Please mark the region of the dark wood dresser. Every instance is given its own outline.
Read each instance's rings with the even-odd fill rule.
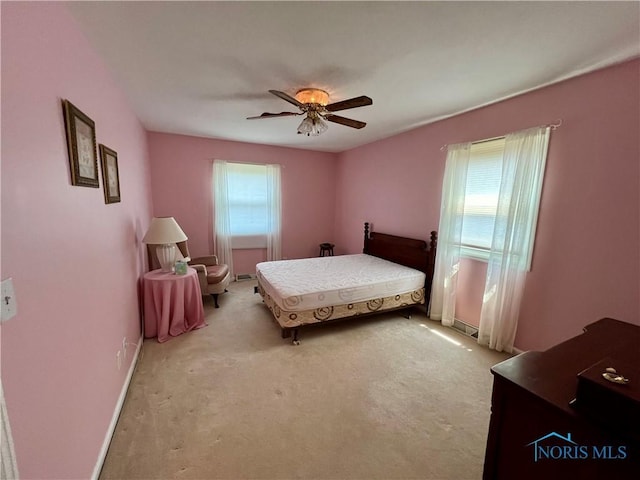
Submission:
[[[491,370],[494,376],[491,415],[483,476],[484,480],[501,479],[636,479],[640,478],[640,370],[640,326],[606,318],[585,327],[584,333],[543,352],[527,352],[495,365]],[[599,369],[604,373],[602,360],[630,380],[627,385],[618,385],[603,379]],[[586,384],[587,377],[593,378],[596,384]],[[596,390],[585,389],[584,385],[595,385]],[[580,382],[581,388],[576,401],[576,394]]]

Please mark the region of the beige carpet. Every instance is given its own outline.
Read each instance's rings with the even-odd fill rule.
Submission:
[[[254,282],[231,283],[230,291],[220,297],[220,309],[214,309],[211,299],[204,300],[208,327],[176,337],[161,345],[152,339],[146,340],[100,479],[456,479],[481,479],[490,408],[492,379],[490,366],[508,357],[477,346],[474,340],[438,325],[415,311],[412,320],[392,313],[303,330],[299,347],[280,337],[280,330],[253,290]],[[461,344],[456,346],[434,332],[442,332]]]

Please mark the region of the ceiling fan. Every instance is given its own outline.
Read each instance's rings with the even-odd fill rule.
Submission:
[[[301,112],[264,113],[258,116],[250,117],[246,119],[261,119],[288,116],[307,115],[297,129],[297,133],[309,136],[316,136],[325,132],[328,128],[325,120],[358,129],[363,128],[367,123],[336,115],[332,112],[365,106],[374,104],[372,99],[366,96],[361,96],[329,104],[329,96],[326,91],[314,88],[305,88],[296,93],[295,98],[283,92],[275,90],[268,90],[274,95],[298,107]]]

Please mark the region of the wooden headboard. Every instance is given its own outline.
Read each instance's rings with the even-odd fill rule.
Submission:
[[[364,222],[364,244],[363,253],[381,258],[422,271],[426,274],[425,287],[425,297],[429,298],[431,290],[431,286],[433,278],[437,243],[437,232],[432,230],[429,245],[426,241],[375,232],[369,230],[369,222]]]

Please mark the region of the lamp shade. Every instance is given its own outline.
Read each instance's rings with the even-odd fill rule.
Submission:
[[[329,103],[329,94],[325,91],[320,89],[312,88],[307,88],[298,91],[295,96],[296,100],[304,104],[317,104],[325,106]]]
[[[328,128],[327,124],[315,112],[310,112],[306,118],[302,122],[299,126],[297,133],[302,134],[309,136],[317,136],[325,132]]]
[[[152,220],[148,230],[142,240],[143,243],[150,244],[168,244],[186,241],[188,238],[173,217],[154,217]]]

